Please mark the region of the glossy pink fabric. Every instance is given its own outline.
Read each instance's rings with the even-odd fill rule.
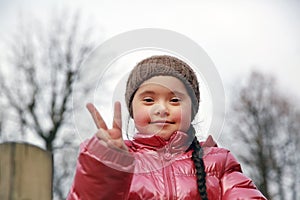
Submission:
[[[182,145],[183,140],[188,144],[188,136],[184,133],[177,131],[169,141],[165,141],[157,136],[147,137],[137,137],[132,141],[126,141],[130,153],[128,154],[109,148],[101,141],[94,137],[82,144],[73,184],[67,199],[70,200],[127,199],[178,199],[183,200],[200,199],[197,189],[195,171],[193,161],[191,160],[192,150],[186,150],[187,145]],[[240,165],[228,150],[214,146],[214,144],[211,140],[203,144],[205,169],[207,175],[206,182],[208,197],[211,200],[254,199],[265,199],[263,195],[258,191],[252,181],[241,173]]]

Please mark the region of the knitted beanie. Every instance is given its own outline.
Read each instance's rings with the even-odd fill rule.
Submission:
[[[132,116],[132,110],[131,103],[136,92],[140,85],[145,81],[155,76],[171,76],[175,77],[179,79],[183,82],[192,101],[192,120],[198,111],[200,98],[200,94],[198,81],[195,73],[190,66],[181,60],[171,56],[163,55],[161,56],[153,56],[145,59],[140,62],[134,67],[129,76],[127,82],[125,95],[125,99],[131,118]]]

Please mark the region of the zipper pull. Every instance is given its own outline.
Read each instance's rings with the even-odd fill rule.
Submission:
[[[166,145],[165,148],[165,152],[163,156],[165,160],[169,161],[172,157],[172,154],[170,153],[170,149],[169,145]]]

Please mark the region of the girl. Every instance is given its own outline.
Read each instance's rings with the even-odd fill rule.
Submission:
[[[205,143],[199,143],[195,135],[195,130],[191,124],[198,111],[200,95],[197,78],[193,70],[184,62],[174,57],[168,56],[154,56],[144,60],[137,64],[130,74],[127,83],[125,98],[128,110],[135,123],[135,127],[138,132],[130,142],[122,140],[121,119],[121,108],[119,102],[115,103],[113,125],[111,129],[107,127],[100,114],[92,104],[87,104],[87,108],[91,114],[98,129],[94,137],[82,144],[73,185],[68,196],[68,200],[75,199],[87,200],[98,199],[199,199],[205,200],[231,199],[266,199],[263,195],[258,191],[252,181],[243,175],[239,164],[227,149],[218,148],[210,136]]]

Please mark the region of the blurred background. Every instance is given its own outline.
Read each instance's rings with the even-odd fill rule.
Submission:
[[[24,142],[33,144],[53,154],[53,199],[65,199],[72,183],[80,141],[93,135],[89,132],[81,138],[77,135],[71,112],[84,105],[72,105],[73,92],[75,81],[77,86],[76,98],[80,99],[93,92],[95,85],[81,80],[79,73],[80,67],[88,55],[102,42],[118,34],[138,28],[155,28],[168,29],[185,35],[200,45],[207,53],[213,61],[223,82],[226,98],[226,115],[222,133],[218,141],[220,146],[230,149],[242,164],[245,174],[253,179],[255,183],[268,199],[300,199],[300,158],[299,154],[300,130],[299,88],[300,84],[300,2],[295,0],[254,1],[194,1],[164,0],[144,1],[62,0],[41,1],[33,0],[0,0],[0,142]],[[86,119],[75,125],[85,127],[93,126],[90,119]],[[99,104],[105,107],[112,102],[104,98]],[[109,91],[103,90],[103,96]]]

